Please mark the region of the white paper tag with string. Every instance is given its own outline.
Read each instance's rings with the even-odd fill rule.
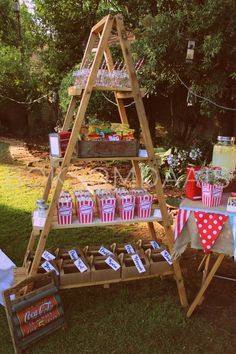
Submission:
[[[52,254],[46,250],[42,253],[42,258],[46,260],[47,261],[54,260],[56,257]]]
[[[141,259],[140,258],[138,254],[135,254],[131,255],[131,257],[134,263],[136,268],[137,268],[138,272],[141,273],[146,272],[146,270],[143,264]]]
[[[75,260],[74,264],[81,273],[82,273],[88,270],[88,268],[81,258],[79,256],[77,260]]]
[[[110,256],[105,260],[105,263],[110,266],[113,270],[117,271],[121,267],[119,263],[116,261]]]
[[[132,245],[131,244],[127,244],[125,245],[124,246],[124,247],[128,254],[134,254],[135,252],[135,251]]]
[[[53,271],[54,270],[58,276],[59,274],[59,273],[55,267],[48,261],[45,261],[42,265],[41,263],[41,267],[47,272]]]
[[[99,250],[98,249],[98,253],[99,253],[104,256],[108,255],[112,255],[113,253],[109,250],[106,248],[102,246],[101,246]]]
[[[152,240],[151,239],[150,243],[153,249],[156,250],[160,249],[160,247],[158,243],[156,242],[158,241]]]
[[[165,259],[168,263],[168,264],[172,265],[173,264],[171,256],[167,250],[162,250],[164,251],[160,252],[161,254]]]
[[[70,257],[73,261],[77,260],[79,257],[76,251],[77,250],[69,250],[68,253]]]

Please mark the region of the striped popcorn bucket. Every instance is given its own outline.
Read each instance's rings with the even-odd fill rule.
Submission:
[[[57,210],[58,224],[64,225],[68,224],[72,224],[72,201],[70,200],[60,201],[60,199],[57,206]]]
[[[211,185],[206,183],[202,183],[202,201],[203,205],[205,205],[209,207],[215,207],[220,205],[223,191],[224,186],[222,185]]]
[[[107,222],[114,221],[115,217],[116,199],[107,197],[108,198],[100,199],[99,200],[99,206],[100,218],[102,222]]]
[[[94,206],[94,202],[91,197],[86,199],[82,198],[77,198],[77,214],[79,223],[83,224],[92,223],[93,219]]]
[[[151,195],[149,194],[143,194],[145,195],[137,196],[136,199],[136,208],[137,216],[140,218],[149,218],[151,215],[152,201],[153,199]]]
[[[135,196],[128,195],[126,196],[122,196],[118,198],[118,202],[120,215],[121,220],[130,220],[134,218],[135,200]]]

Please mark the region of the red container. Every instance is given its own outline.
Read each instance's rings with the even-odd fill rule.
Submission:
[[[222,185],[211,185],[206,183],[202,183],[202,203],[207,206],[210,207],[215,207],[220,205],[221,203],[222,194],[224,186]]]
[[[93,202],[92,198],[88,198],[78,197],[76,201],[77,205],[77,214],[79,223],[84,224],[92,223],[93,219],[94,205],[94,200]]]
[[[118,206],[121,220],[131,220],[134,218],[135,202],[135,196],[129,195],[125,195],[127,196],[122,196],[118,197],[117,202],[118,200]]]
[[[64,156],[70,139],[71,133],[72,132],[63,132],[61,133],[55,133],[49,134],[50,150],[50,155],[54,157],[62,157]]]
[[[72,201],[69,199],[62,199],[64,200],[59,200],[58,203],[57,208],[58,224],[66,225],[67,224],[72,224],[72,206],[73,208]]]
[[[201,169],[200,165],[199,167],[188,167],[187,169],[187,173],[185,189],[186,193],[186,198],[193,200],[200,200],[202,197],[201,191],[201,187],[198,186],[197,183],[195,175],[195,172]]]
[[[99,199],[99,206],[100,218],[102,222],[109,222],[114,221],[115,217],[116,202],[116,198],[112,197],[104,197],[104,199]]]
[[[151,216],[151,212],[153,197],[149,194],[147,193],[136,197],[136,206],[137,216],[140,218],[148,218]]]

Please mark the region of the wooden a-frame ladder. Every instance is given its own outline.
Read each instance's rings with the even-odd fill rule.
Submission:
[[[32,275],[36,273],[39,266],[42,253],[45,247],[58,200],[69,167],[71,162],[72,156],[80,130],[82,125],[93,88],[94,87],[98,70],[104,55],[109,72],[113,70],[114,66],[108,42],[109,36],[114,28],[117,30],[118,42],[120,44],[129,79],[131,86],[130,97],[134,100],[145,146],[148,154],[148,163],[155,173],[155,191],[157,195],[162,215],[163,223],[166,235],[167,244],[170,251],[172,250],[173,242],[173,232],[166,204],[158,167],[158,163],[155,154],[140,90],[136,75],[135,68],[133,63],[122,16],[118,15],[114,16],[109,15],[104,18],[92,28],[81,65],[82,68],[86,60],[91,56],[96,40],[99,37],[98,45],[87,81],[82,93],[80,104],[75,119],[69,143],[59,171],[56,184],[52,195],[52,199],[44,226],[41,232],[33,230],[30,238],[25,257],[25,262],[29,253],[33,248],[38,236],[38,241],[33,262],[29,274]],[[174,273],[180,300],[182,306],[186,308],[188,304],[180,266],[178,260],[174,260],[173,265]],[[123,100],[123,98],[128,96],[123,93],[123,96],[116,87],[114,93],[122,123],[128,123],[128,120]],[[66,131],[71,125],[77,100],[76,95],[72,95],[62,130]],[[56,168],[52,167],[44,192],[43,197],[47,201],[52,185],[52,181]],[[136,176],[137,186],[142,186],[141,175],[137,159],[132,161]],[[153,223],[149,221],[148,225],[152,238],[156,238],[156,234]]]

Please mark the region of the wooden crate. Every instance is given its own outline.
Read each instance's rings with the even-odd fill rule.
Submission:
[[[131,141],[85,141],[79,140],[77,143],[77,156],[80,157],[128,157],[137,156],[139,147],[138,141],[135,139]]]

